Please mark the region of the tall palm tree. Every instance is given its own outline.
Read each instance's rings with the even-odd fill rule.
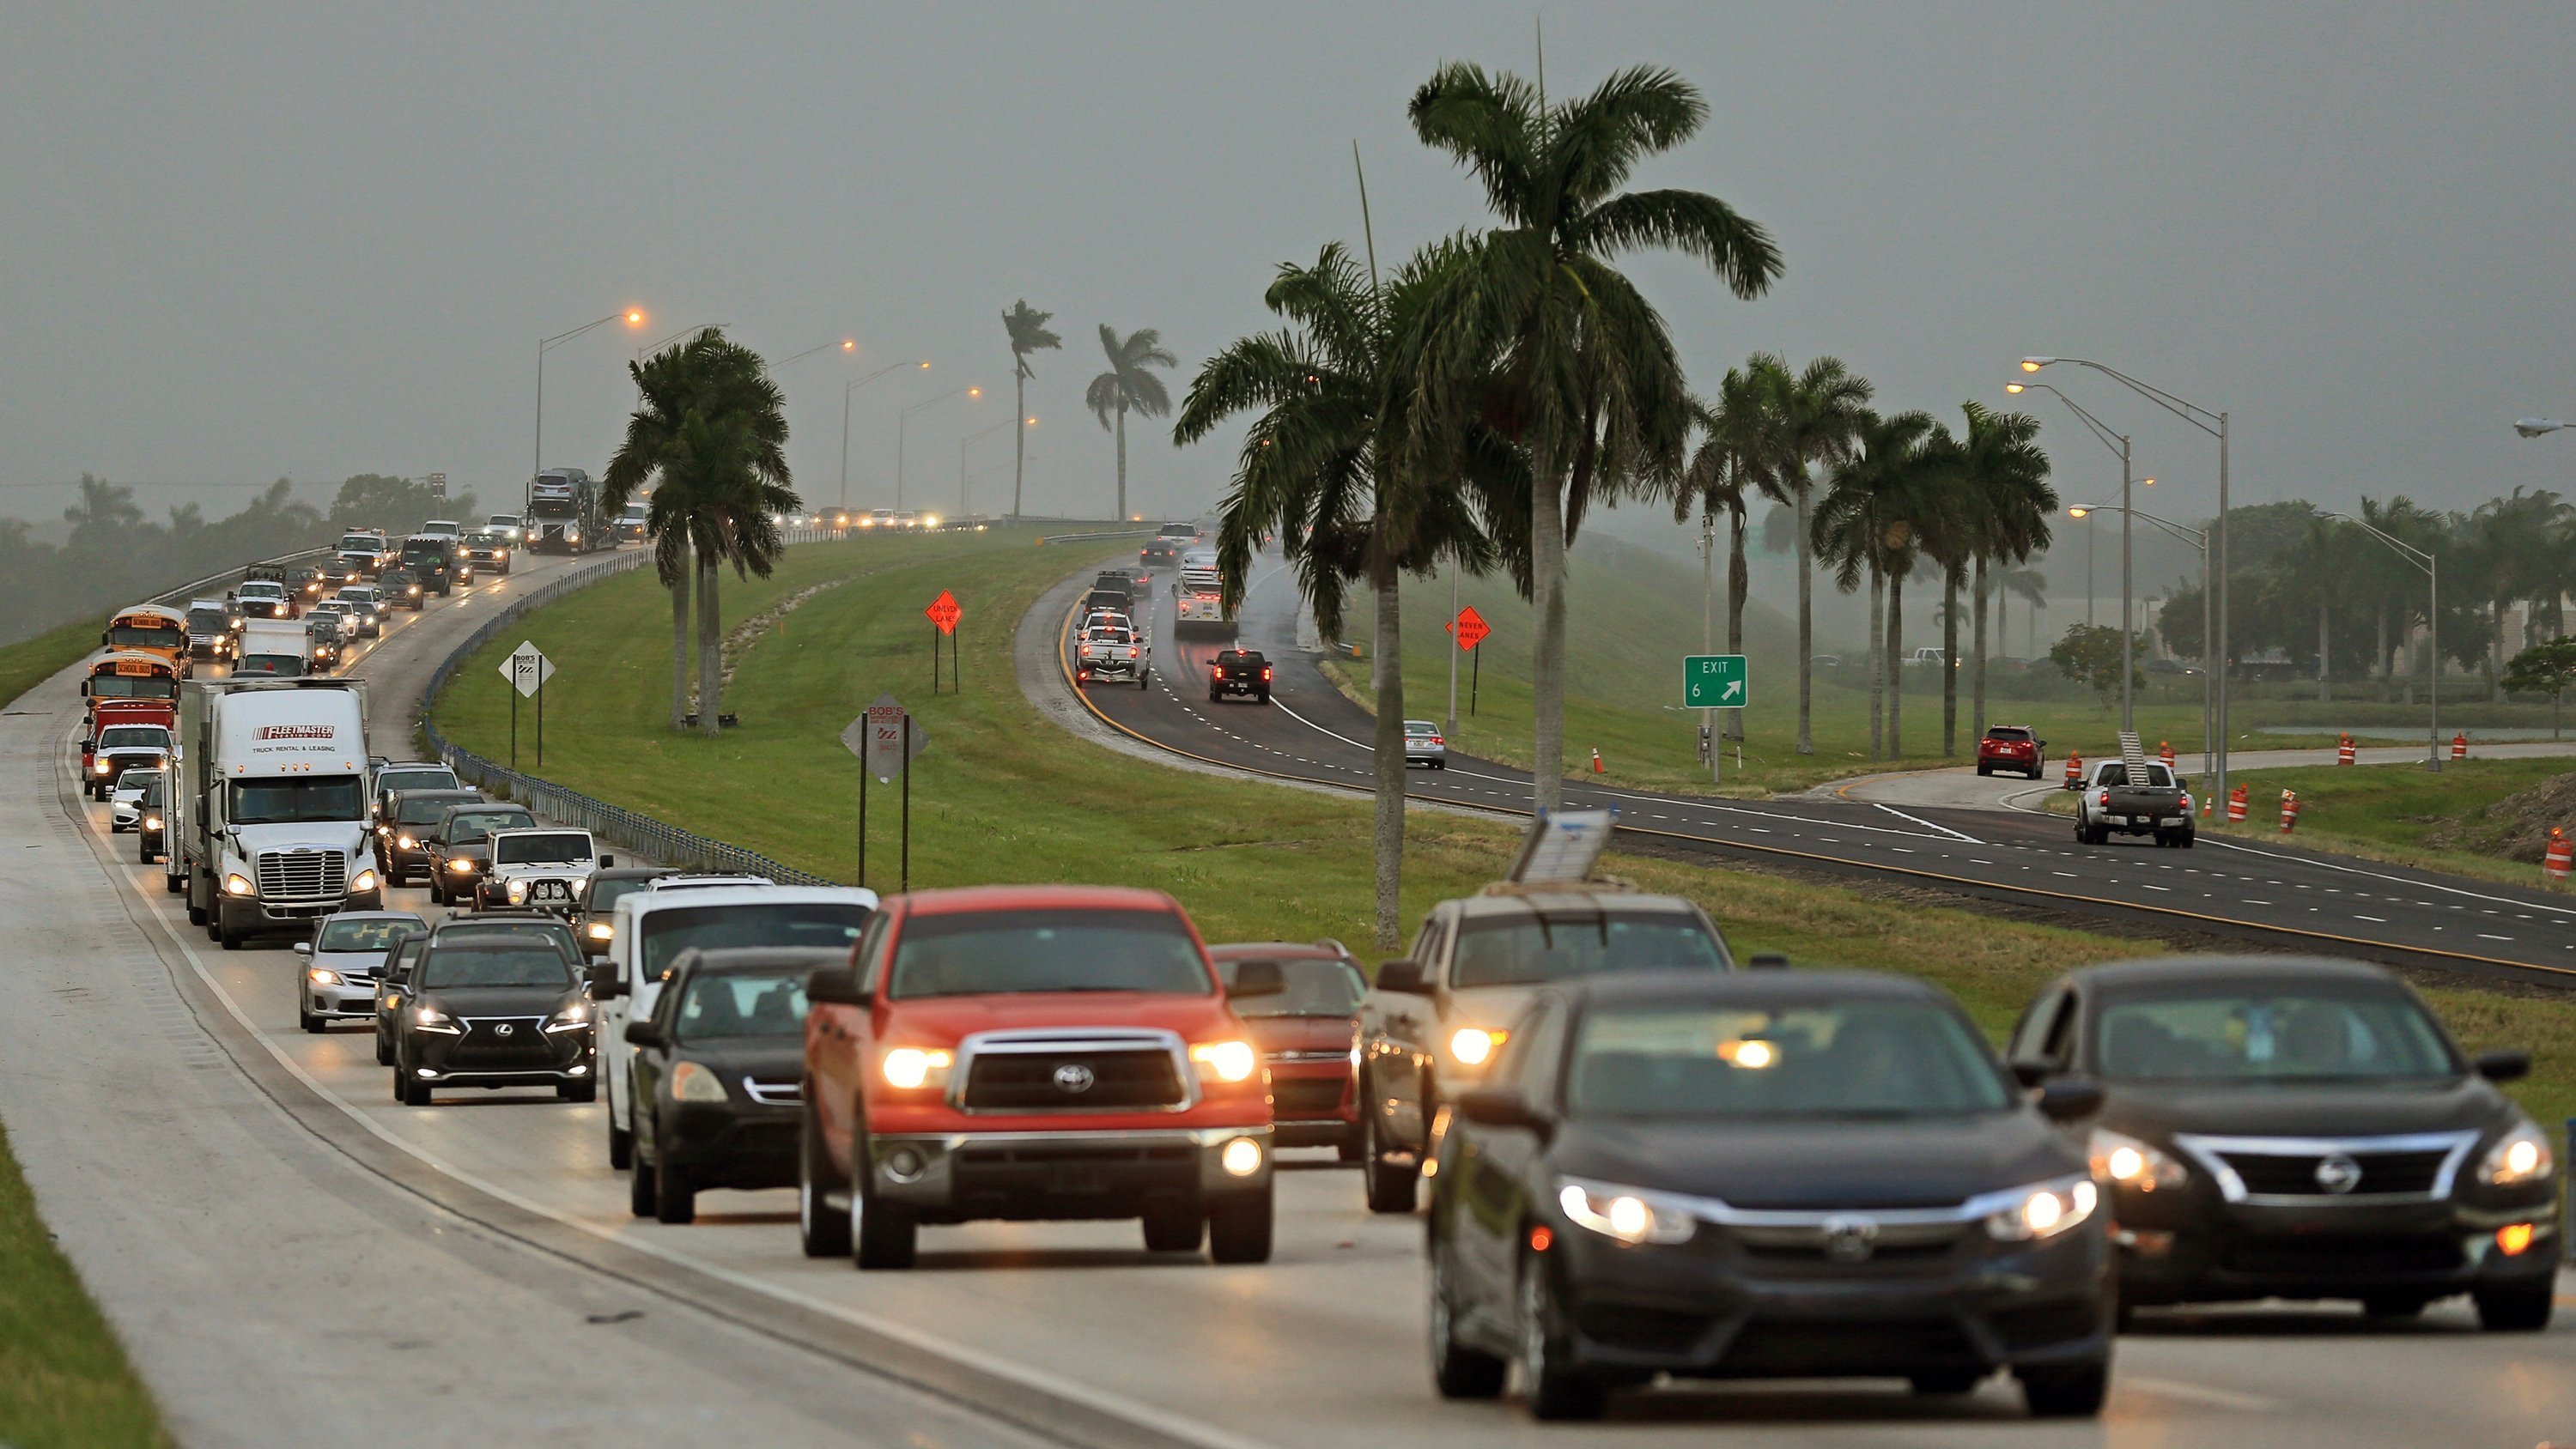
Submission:
[[[1962,404],[1966,424],[1955,462],[1955,483],[1967,526],[1972,578],[1971,737],[1984,736],[1988,654],[1987,620],[1991,595],[1990,566],[1999,563],[2023,564],[2048,545],[2059,497],[2048,481],[2050,460],[2037,444],[2039,422],[2024,413],[1998,413],[1972,400]],[[1948,731],[1945,709],[1945,754]]]
[[[1838,586],[1849,591],[1866,579],[1871,590],[1872,682],[1872,759],[1901,755],[1901,692],[1898,675],[1902,633],[1901,587],[1921,553],[1916,520],[1925,511],[1932,477],[1940,465],[1936,443],[1942,431],[1928,413],[1917,410],[1864,420],[1848,457],[1834,468],[1826,495],[1814,513],[1812,548],[1836,568]],[[1885,709],[1882,757],[1882,703]]]
[[[2027,606],[2025,645],[2029,657],[2036,657],[2036,616],[2047,607],[2047,577],[2043,571],[2025,565],[1997,570],[1994,577],[1994,587],[1998,601],[1998,625],[2009,624],[2003,609],[2011,598],[2020,598]],[[2008,648],[2008,627],[2005,632]]]
[[[1100,324],[1100,339],[1111,366],[1090,382],[1085,401],[1106,431],[1111,428],[1114,413],[1117,444],[1116,519],[1127,519],[1125,419],[1131,409],[1148,417],[1163,417],[1171,412],[1171,399],[1161,380],[1146,369],[1177,367],[1178,358],[1161,346],[1157,329],[1140,329],[1122,340],[1108,324]]]
[[[1849,459],[1858,430],[1871,415],[1872,385],[1829,355],[1813,359],[1803,370],[1793,371],[1784,359],[1765,352],[1747,365],[1769,417],[1767,432],[1771,445],[1768,467],[1777,488],[1794,500],[1798,603],[1798,702],[1797,753],[1812,754],[1813,614],[1813,482],[1817,470],[1831,469]]]
[[[603,480],[603,510],[614,514],[640,489],[652,487],[647,519],[658,575],[673,594],[674,672],[671,728],[683,728],[689,655],[690,586],[695,576],[701,729],[711,736],[719,731],[721,639],[718,579],[721,566],[731,561],[739,576],[769,576],[784,545],[775,517],[801,507],[783,452],[787,434],[782,395],[759,355],[710,328],[628,368],[641,398]]]
[[[1707,264],[1739,298],[1759,296],[1781,272],[1780,254],[1765,231],[1713,196],[1688,190],[1619,191],[1638,163],[1684,143],[1704,125],[1709,109],[1697,90],[1666,69],[1618,71],[1589,95],[1550,107],[1528,81],[1468,64],[1449,64],[1418,89],[1408,108],[1418,138],[1472,170],[1498,223],[1468,244],[1466,260],[1437,308],[1423,386],[1438,398],[1414,420],[1420,428],[1455,428],[1460,418],[1484,418],[1528,452],[1532,480],[1529,543],[1535,610],[1533,669],[1536,804],[1552,811],[1563,795],[1566,627],[1565,552],[1595,492],[1606,505],[1637,486],[1677,480],[1691,417],[1681,369],[1662,318],[1609,259],[1640,248],[1675,249]]]
[[[1236,412],[1256,412],[1219,518],[1218,553],[1226,609],[1237,607],[1261,537],[1276,533],[1323,634],[1340,634],[1348,584],[1363,581],[1374,597],[1376,943],[1384,949],[1398,944],[1405,785],[1399,583],[1403,572],[1424,573],[1442,561],[1482,571],[1493,559],[1463,479],[1490,478],[1507,449],[1492,447],[1458,467],[1434,467],[1412,442],[1404,413],[1416,391],[1409,373],[1423,303],[1459,250],[1436,246],[1411,261],[1382,290],[1338,243],[1323,248],[1312,266],[1282,265],[1264,301],[1290,328],[1244,337],[1206,361],[1190,388],[1174,431],[1175,443],[1197,442]]]
[[[1746,368],[1730,369],[1720,384],[1716,405],[1698,408],[1704,438],[1692,455],[1675,500],[1675,521],[1685,521],[1694,505],[1705,519],[1723,515],[1729,524],[1726,649],[1731,655],[1744,653],[1744,615],[1749,593],[1748,542],[1750,505],[1758,498],[1784,505],[1789,501],[1767,465],[1775,447],[1768,432],[1771,416],[1764,406],[1756,372]],[[1732,710],[1724,731],[1728,738],[1743,739],[1742,710]]]
[[[1025,382],[1035,376],[1027,358],[1036,350],[1061,348],[1061,338],[1044,326],[1053,314],[1031,309],[1023,297],[1001,315],[1014,359],[1015,401],[1015,443],[1014,488],[1011,517],[1015,520],[1021,517],[1025,454],[1025,431],[1028,418],[1025,402]]]

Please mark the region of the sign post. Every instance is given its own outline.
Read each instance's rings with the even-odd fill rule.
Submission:
[[[1454,636],[1457,651],[1474,652],[1491,632],[1490,627],[1470,605],[1460,610],[1444,628]],[[1454,651],[1450,659],[1449,697],[1447,719],[1447,732],[1454,735],[1456,731],[1456,662]],[[1475,679],[1471,684],[1471,716],[1474,712],[1474,689],[1480,682],[1480,654],[1474,654],[1477,666]]]
[[[904,777],[902,840],[903,878],[908,889],[908,763],[928,746],[929,736],[891,694],[882,694],[840,733],[839,739],[862,763],[859,791],[858,885],[865,886],[868,780],[872,774],[879,783],[892,783],[898,775]]]
[[[1720,754],[1714,738],[1714,710],[1721,708],[1745,708],[1749,703],[1749,678],[1747,655],[1686,655],[1683,661],[1684,706],[1704,710],[1702,731],[1710,737],[1709,757],[1713,784],[1721,777]]]
[[[943,636],[951,638],[950,650],[952,683],[962,688],[961,665],[958,661],[953,639],[954,632],[962,616],[962,610],[951,592],[943,589],[938,596],[923,612],[935,627],[932,646],[934,694],[939,691],[939,654]]]
[[[510,739],[511,769],[516,773],[516,731],[518,698],[534,695],[538,701],[538,730],[537,763],[542,766],[542,687],[554,671],[553,663],[531,641],[523,641],[500,666],[500,672],[512,687]]]

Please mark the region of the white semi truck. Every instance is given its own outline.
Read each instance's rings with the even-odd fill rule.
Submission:
[[[231,673],[236,677],[296,678],[312,673],[312,647],[307,625],[296,619],[264,620],[247,619],[241,629]]]
[[[369,842],[365,695],[362,680],[324,678],[232,679],[184,682],[179,703],[179,738],[170,798],[169,884],[186,896],[189,919],[230,951],[255,934],[306,931],[314,919],[344,910],[378,910],[384,897]]]

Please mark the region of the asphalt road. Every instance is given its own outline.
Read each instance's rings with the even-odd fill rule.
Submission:
[[[103,816],[67,793],[63,718],[26,713],[0,725],[17,790],[2,804],[32,867],[0,886],[0,922],[23,968],[0,977],[0,1102],[47,1210],[191,1442],[810,1442],[822,1437],[935,1445],[1019,1441],[1016,1430],[957,1408],[965,1402],[1062,1441],[1106,1444],[1375,1442],[1436,1445],[1598,1442],[1602,1432],[1544,1430],[1506,1404],[1444,1405],[1426,1381],[1418,1220],[1366,1214],[1356,1174],[1310,1152],[1283,1162],[1276,1261],[1232,1269],[1144,1253],[1134,1224],[993,1224],[928,1230],[918,1271],[867,1275],[798,1255],[791,1193],[707,1193],[690,1227],[634,1221],[605,1158],[602,1110],[531,1089],[444,1095],[430,1108],[397,1107],[363,1028],[308,1035],[294,1026],[295,957],[282,949],[212,950]],[[1720,1433],[1802,1445],[2523,1445],[2576,1432],[2576,1320],[2545,1336],[2483,1336],[2458,1304],[2392,1330],[2338,1308],[2152,1315],[2122,1344],[2108,1416],[2098,1425],[2029,1422],[2006,1382],[1961,1399],[1915,1400],[1893,1384],[1697,1387],[1622,1400],[1613,1409],[1621,1442],[1699,1444]],[[366,662],[382,712],[445,651],[425,635]],[[471,604],[422,622],[460,635]],[[915,1394],[859,1367],[872,1365],[938,1394]]]
[[[2203,837],[2193,850],[2160,849],[2144,836],[2080,846],[2066,818],[1987,807],[2024,782],[1984,781],[1996,798],[1961,787],[1937,803],[1899,806],[1855,790],[1758,802],[1682,796],[1593,784],[1587,776],[1567,782],[1568,808],[1616,807],[1622,836],[1664,848],[1759,857],[1825,872],[1900,879],[1976,896],[2035,904],[2118,923],[2147,920],[2219,935],[2576,987],[2576,902],[2560,894],[2278,846]],[[1096,719],[1134,741],[1207,765],[1331,787],[1365,791],[1373,780],[1372,717],[1339,693],[1295,642],[1298,601],[1291,575],[1273,559],[1261,561],[1241,612],[1241,642],[1269,654],[1276,670],[1273,704],[1207,699],[1205,670],[1225,639],[1175,635],[1169,591],[1158,589],[1152,604],[1153,672],[1148,688],[1098,681],[1079,690]],[[1525,813],[1532,797],[1528,772],[1453,753],[1445,770],[1414,769],[1409,798],[1456,807]],[[1069,648],[1072,579],[1052,606],[1059,651]],[[1061,691],[1074,690],[1070,669],[1059,668]]]
[[[1841,798],[1913,809],[1932,808],[2033,811],[2062,788],[2063,758],[2052,756],[2040,782],[2017,776],[1978,776],[1972,766],[1868,776],[1831,787],[1830,793]],[[2333,765],[2334,749],[2241,751],[2230,755],[2231,770],[2241,772]],[[2519,741],[2473,745],[2474,758],[2491,759],[2576,756],[2576,741]],[[2422,745],[2361,747],[2356,750],[2356,767],[2421,768],[2426,752]],[[2195,752],[2178,756],[2177,767],[2194,783],[2207,778],[2204,757]],[[2277,802],[2250,802],[2277,818]]]

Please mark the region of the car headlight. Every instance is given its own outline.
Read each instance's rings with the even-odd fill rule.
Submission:
[[[417,848],[419,842],[415,837],[409,834],[401,834],[396,836],[396,843],[399,848],[406,849],[412,849]]]
[[[1448,1042],[1452,1059],[1461,1066],[1481,1067],[1507,1039],[1509,1034],[1507,1030],[1492,1030],[1466,1026],[1454,1032]]]
[[[447,867],[451,872],[460,873],[471,873],[475,868],[474,862],[469,859],[460,857],[450,859]]]
[[[2554,1154],[2548,1138],[2531,1122],[2526,1121],[2497,1141],[2487,1154],[2479,1170],[2480,1181],[2495,1186],[2511,1186],[2548,1178],[2554,1168]]]
[[[104,776],[108,774],[111,768],[109,762],[102,760],[94,761],[93,769],[95,774]]]
[[[354,893],[364,893],[376,890],[379,883],[375,871],[371,868],[360,871],[350,884],[350,890]]]
[[[414,584],[409,587],[408,593],[417,597],[421,592],[421,585]]]
[[[455,1025],[452,1017],[440,1010],[426,1006],[415,1006],[412,1015],[413,1025],[418,1029],[461,1035],[461,1029]]]
[[[1224,1040],[1214,1042],[1194,1044],[1188,1053],[1203,1081],[1237,1083],[1249,1080],[1259,1069],[1259,1054],[1250,1042],[1242,1040]]]
[[[2096,1179],[2141,1191],[2172,1190],[2181,1187],[2188,1179],[2188,1169],[2181,1161],[2143,1141],[2108,1129],[2096,1128],[2090,1136],[2089,1155],[2091,1169]]]
[[[249,879],[238,873],[228,873],[224,882],[225,890],[227,894],[239,897],[248,897],[255,894],[255,887]]]
[[[953,1061],[953,1054],[947,1050],[899,1047],[887,1051],[880,1062],[880,1075],[889,1086],[903,1090],[944,1087]]]
[[[525,903],[528,893],[528,884],[525,880],[514,879],[506,883],[505,894],[509,903],[515,906]]]
[[[2089,1173],[1985,1195],[1979,1201],[1988,1232],[2001,1241],[2035,1241],[2059,1235],[2090,1219],[2099,1203],[2099,1188]]]
[[[608,922],[602,921],[590,923],[586,929],[586,933],[591,940],[605,942],[613,937],[613,925]]]
[[[552,1033],[582,1029],[590,1025],[592,1020],[592,1009],[586,1001],[575,1001],[565,1006],[544,1024],[543,1030]]]
[[[155,815],[146,815],[143,822],[145,830],[157,831],[163,829],[164,825],[162,817]]]
[[[669,1080],[670,1095],[676,1101],[722,1103],[729,1099],[725,1087],[712,1069],[693,1061],[682,1061],[676,1065]]]
[[[322,968],[312,968],[308,970],[309,983],[318,986],[335,987],[347,984],[339,972]]]
[[[1675,1244],[1688,1240],[1696,1230],[1696,1219],[1685,1204],[1667,1196],[1594,1181],[1562,1179],[1557,1204],[1577,1226],[1629,1243]]]

